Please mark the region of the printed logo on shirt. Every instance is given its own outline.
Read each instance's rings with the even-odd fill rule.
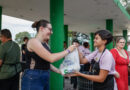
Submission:
[[[97,62],[99,60],[97,56],[95,59]]]

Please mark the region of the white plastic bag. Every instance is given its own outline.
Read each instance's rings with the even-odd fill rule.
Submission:
[[[65,58],[61,65],[60,66],[60,70],[63,75],[65,74],[69,74],[75,72],[75,71],[79,71],[80,70],[79,57],[78,51],[76,48],[75,50],[66,56],[65,57]]]

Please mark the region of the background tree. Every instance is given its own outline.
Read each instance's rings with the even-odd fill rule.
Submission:
[[[122,7],[123,5],[129,14],[130,14],[130,0],[120,0],[120,1],[122,5]]]
[[[27,32],[21,32],[17,34],[16,33],[15,40],[18,44],[23,44],[23,38],[26,37],[31,38],[31,35]]]

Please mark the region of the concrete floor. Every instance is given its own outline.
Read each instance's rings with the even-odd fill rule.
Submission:
[[[62,90],[79,90],[77,89],[73,89],[73,86],[70,82],[70,78],[66,79],[64,79],[64,89]],[[130,90],[130,86],[129,85],[129,90]],[[18,89],[21,90],[21,89],[22,88]],[[20,81],[21,83],[21,78]],[[22,75],[22,74],[21,73],[21,75]],[[21,85],[20,86],[21,88]]]
[[[73,86],[70,82],[70,78],[66,79],[64,79],[64,89],[62,90],[76,90],[78,89],[73,89]]]
[[[64,87],[64,89],[63,90],[75,90],[75,89],[73,89],[73,87],[71,83],[70,84],[70,79],[65,79],[64,84],[65,82]],[[129,85],[129,90],[130,90],[130,86]],[[77,88],[76,90],[79,90]]]

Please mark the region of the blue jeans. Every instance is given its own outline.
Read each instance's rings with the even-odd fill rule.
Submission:
[[[49,84],[50,70],[33,70],[27,69],[29,70],[25,70],[25,71],[22,78],[21,86],[21,90],[49,90]]]

